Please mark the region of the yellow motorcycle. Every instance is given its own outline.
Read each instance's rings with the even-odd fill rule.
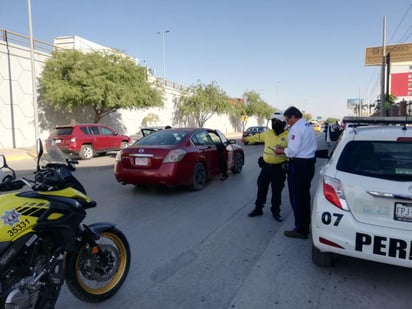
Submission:
[[[45,148],[39,139],[37,145],[37,166],[33,179],[21,178],[17,179],[15,171],[7,165],[5,155],[0,155],[0,170],[6,170],[3,179],[0,179],[0,191],[16,191],[0,195],[0,308],[54,308],[64,280],[72,294],[84,302],[101,302],[113,296],[125,281],[130,267],[130,247],[124,234],[111,223],[95,223],[88,225],[82,223],[86,216],[86,210],[95,207],[97,203],[86,196],[86,191],[79,181],[72,174],[78,161],[68,159],[51,140],[46,141]],[[20,190],[25,186],[31,187],[28,191]]]

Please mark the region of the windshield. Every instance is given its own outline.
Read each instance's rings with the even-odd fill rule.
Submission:
[[[66,162],[66,156],[57,146],[54,140],[52,139],[47,139],[45,142],[44,152],[40,159],[40,160],[42,164],[53,163],[61,163],[65,164]]]

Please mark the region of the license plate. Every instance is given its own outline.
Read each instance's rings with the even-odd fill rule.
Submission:
[[[397,202],[395,204],[394,219],[399,221],[403,221],[412,222],[412,203],[403,203]]]
[[[149,163],[149,158],[143,157],[136,157],[135,160],[135,165],[140,166],[147,166]]]
[[[53,141],[56,143],[54,144],[58,144],[62,142],[62,140],[61,139],[57,139]]]

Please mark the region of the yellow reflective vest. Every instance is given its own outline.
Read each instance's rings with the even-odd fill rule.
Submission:
[[[246,141],[250,143],[264,143],[264,147],[263,156],[264,161],[269,164],[279,164],[287,161],[287,157],[284,155],[278,155],[269,147],[276,147],[276,145],[280,145],[286,148],[288,144],[288,131],[286,130],[279,135],[274,134],[276,133],[271,129],[270,129],[262,133],[251,136],[245,138]]]

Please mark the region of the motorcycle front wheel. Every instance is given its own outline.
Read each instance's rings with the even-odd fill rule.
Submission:
[[[76,297],[85,302],[94,303],[103,301],[114,295],[124,282],[128,273],[130,265],[130,248],[124,233],[113,227],[99,233],[100,238],[96,242],[99,248],[97,253],[95,247],[91,247],[88,243],[84,243],[78,252],[71,252],[66,255],[65,268],[66,266],[66,283],[69,289]]]

